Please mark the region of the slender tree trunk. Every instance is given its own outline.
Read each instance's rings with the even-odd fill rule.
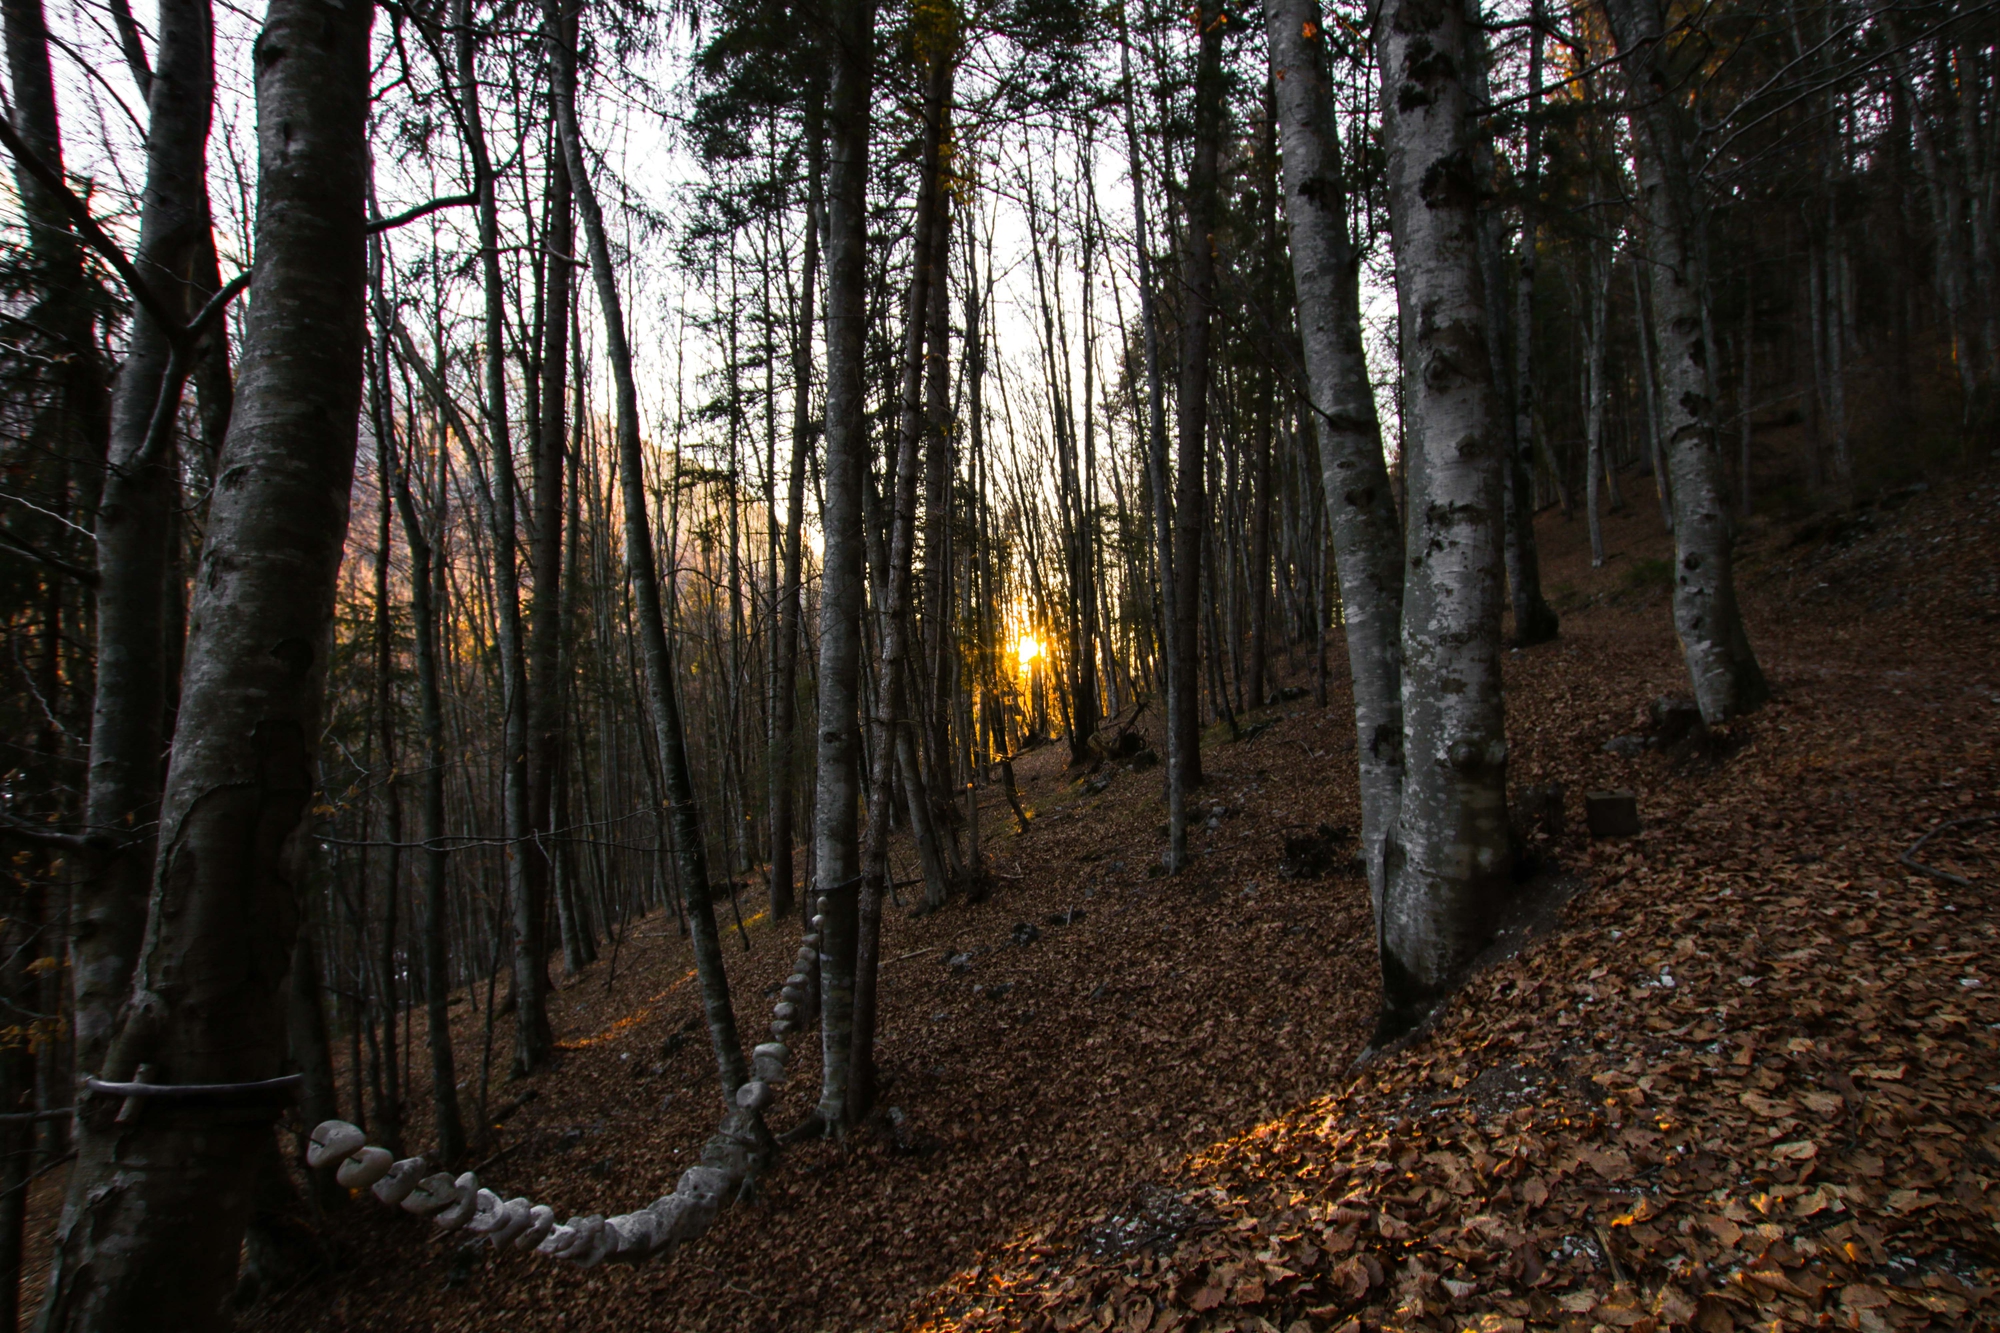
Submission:
[[[131,994],[103,1072],[122,1081],[147,1062],[162,1082],[231,1083],[275,1077],[285,1064],[285,982],[299,913],[302,837],[315,786],[313,761],[336,579],[347,523],[362,375],[370,7],[329,8],[312,0],[273,0],[257,49],[259,171],[255,277],[237,393],[192,610],[181,724],[163,795],[158,883]],[[129,1124],[113,1124],[123,1099],[88,1098],[41,1318],[42,1329],[225,1329],[260,1141],[269,1141],[272,1110],[224,1115],[154,1103]]]
[[[294,943],[286,995],[286,1042],[290,1063],[301,1076],[298,1117],[305,1124],[314,1125],[339,1116],[338,1091],[333,1064],[333,1052],[322,1000],[324,985],[316,944],[319,928],[311,903],[306,905]],[[317,1173],[309,1181],[320,1207],[336,1206],[345,1194],[330,1177]],[[318,887],[311,882],[324,871],[308,873],[308,896]],[[302,1150],[294,1158],[304,1168]],[[320,854],[308,851],[309,862]]]
[[[96,685],[85,823],[111,840],[78,883],[71,919],[78,1069],[85,1074],[99,1072],[131,982],[151,885],[168,711],[168,629],[170,546],[180,493],[176,453],[168,433],[153,429],[156,415],[172,421],[189,367],[175,343],[185,336],[164,327],[145,303],[135,302],[130,341],[112,393],[110,447],[97,514]],[[187,286],[208,216],[205,168],[213,89],[213,36],[208,0],[167,0],[160,10],[145,151],[147,174],[134,267],[175,319],[192,317]]]
[[[382,929],[375,966],[377,974],[376,1000],[382,1019],[383,1081],[376,1110],[376,1141],[401,1157],[403,1146],[404,1109],[398,1057],[398,971],[395,948],[399,912],[403,829],[401,790],[394,707],[394,633],[389,601],[390,582],[393,440],[386,378],[377,377],[373,417],[377,456],[377,517],[374,581],[375,611],[375,705],[382,784],[384,847],[380,848],[382,875]]]
[[[1221,71],[1223,30],[1228,18],[1219,8],[1204,2],[1195,14],[1200,34],[1194,90],[1195,133],[1186,196],[1186,227],[1183,239],[1181,309],[1181,369],[1177,408],[1177,469],[1174,514],[1174,569],[1177,582],[1172,642],[1178,711],[1168,722],[1177,739],[1168,762],[1179,769],[1179,785],[1184,793],[1201,784],[1198,696],[1203,532],[1206,517],[1205,468],[1210,396],[1210,339],[1214,296],[1219,164],[1225,112],[1225,90]],[[1185,866],[1184,812],[1181,828],[1170,830],[1175,871]]]
[[[450,992],[447,934],[448,855],[443,847],[447,764],[438,637],[443,571],[416,508],[406,465],[391,455],[387,471],[409,555],[413,650],[424,761],[419,811],[423,916],[421,937],[434,1131],[440,1160],[449,1165],[463,1157],[466,1141],[456,1084],[454,1054],[448,1009]],[[378,260],[372,271],[378,379],[387,386],[392,320]],[[377,417],[376,429],[393,450],[394,421],[385,414]]]
[[[951,408],[950,317],[950,199],[942,199],[939,237],[933,249],[927,333],[925,465],[923,488],[925,585],[921,622],[928,670],[925,744],[932,762],[927,780],[942,809],[948,809],[956,772],[951,745],[951,720],[956,700],[957,641],[954,578],[957,557],[954,522],[954,438]],[[927,888],[927,901],[931,907],[943,907],[942,885],[932,881]],[[956,862],[955,842],[946,842],[942,849]],[[950,139],[948,105],[942,135]],[[919,708],[912,715],[924,718],[926,710]]]
[[[1602,567],[1606,560],[1600,502],[1600,482],[1610,472],[1604,444],[1605,375],[1609,273],[1609,259],[1594,239],[1590,243],[1584,271],[1586,312],[1584,336],[1586,341],[1582,403],[1586,441],[1586,514],[1592,567]]]
[[[1511,379],[1513,426],[1503,477],[1506,532],[1505,553],[1516,644],[1525,647],[1549,641],[1559,633],[1559,617],[1546,601],[1541,584],[1535,518],[1536,381],[1533,355],[1540,168],[1539,97],[1531,94],[1526,116],[1521,213],[1513,315],[1513,365],[1499,371]],[[1543,75],[1543,0],[1532,0],[1528,80],[1530,90],[1539,89]]]
[[[477,71],[477,37],[472,24],[471,0],[454,0],[460,110],[475,177],[484,304],[483,339],[484,383],[492,478],[489,523],[494,546],[491,572],[495,599],[495,634],[501,680],[503,719],[501,766],[503,862],[512,919],[515,1041],[514,1068],[528,1074],[546,1067],[554,1057],[554,1041],[546,1013],[547,980],[543,946],[542,913],[528,861],[539,853],[530,843],[528,692],[517,557],[516,486],[506,378],[505,288],[501,269],[496,175],[487,155]]]
[[[530,740],[528,771],[528,814],[534,842],[518,849],[524,863],[539,931],[546,917],[559,849],[549,836],[556,827],[554,794],[563,780],[566,755],[564,740],[563,568],[569,350],[574,242],[570,181],[560,150],[549,161],[546,189],[546,283],[542,302],[539,410],[533,455],[532,596],[528,628],[527,727]],[[546,941],[537,939],[538,965],[545,969]]]
[[[1694,237],[1694,199],[1677,107],[1659,91],[1674,86],[1658,0],[1604,0],[1634,103],[1628,117],[1637,152],[1646,249],[1653,277],[1653,320],[1663,392],[1663,435],[1674,511],[1675,560],[1674,619],[1695,696],[1705,721],[1714,724],[1757,708],[1770,693],[1742,623],[1733,577],[1732,533],[1713,421],[1714,400],[1703,328],[1702,293],[1705,282]]]
[[[1641,276],[1642,262],[1636,254],[1631,265],[1635,319],[1635,339],[1639,354],[1641,406],[1657,497],[1660,504],[1664,530],[1671,533],[1673,525],[1670,485],[1661,441],[1657,386],[1651,352],[1651,333]],[[1745,486],[1748,477],[1746,452]]]
[[[1252,480],[1253,488],[1248,579],[1249,583],[1249,655],[1246,670],[1249,708],[1263,707],[1267,696],[1266,663],[1270,595],[1272,450],[1273,429],[1271,391],[1267,384],[1258,430]]]
[[[1496,428],[1477,233],[1479,201],[1471,161],[1471,91],[1463,71],[1472,53],[1464,8],[1415,0],[1389,0],[1377,22],[1376,45],[1382,80],[1388,191],[1398,285],[1410,313],[1409,384],[1417,436],[1407,483],[1409,524],[1403,622],[1405,776],[1396,830],[1387,850],[1381,933],[1385,1036],[1417,1020],[1443,995],[1482,945],[1510,884],[1511,856],[1505,804],[1506,746],[1498,653],[1502,587],[1502,448]]]
[[[1144,171],[1136,123],[1137,92],[1130,65],[1130,43],[1124,8],[1119,9],[1121,76],[1124,92],[1128,161],[1131,176],[1147,392],[1147,443],[1145,462],[1154,526],[1153,539],[1158,562],[1160,665],[1165,697],[1166,795],[1169,817],[1168,869],[1177,868],[1186,863],[1186,772],[1175,756],[1180,744],[1178,720],[1185,705],[1181,697],[1193,683],[1178,677],[1172,644],[1178,622],[1173,506],[1167,467],[1168,448],[1163,370],[1159,345],[1160,323],[1151,266]]]
[[[831,1132],[848,1124],[854,1041],[855,965],[861,871],[858,822],[860,740],[859,695],[864,583],[862,501],[867,454],[864,373],[867,268],[865,196],[875,17],[874,0],[840,0],[831,14],[832,70],[828,117],[825,457],[818,698],[814,872],[818,900],[815,920],[821,979],[823,1070],[818,1115]]]
[[[578,213],[582,220],[605,329],[607,358],[613,371],[626,560],[633,611],[691,940],[725,1105],[733,1107],[735,1094],[748,1075],[737,1031],[710,892],[710,879],[663,611],[644,476],[644,448],[640,430],[637,391],[616,274],[596,193],[587,171],[575,113],[575,33],[558,0],[544,0],[545,26],[553,59],[556,117]]]
[[[889,882],[888,836],[900,731],[905,730],[899,715],[909,634],[909,601],[916,523],[916,499],[925,424],[923,378],[930,286],[935,278],[945,215],[940,174],[940,148],[952,84],[955,34],[928,33],[928,76],[911,282],[906,311],[899,424],[887,560],[882,581],[877,672],[877,705],[866,833],[863,845],[857,930],[856,977],[850,1079],[843,1098],[843,1129],[851,1129],[871,1107],[876,1081],[873,1046],[875,1029],[881,903]],[[922,798],[921,786],[911,789],[909,801],[912,811]]]
[[[793,385],[792,445],[788,476],[783,581],[779,596],[776,654],[777,669],[773,700],[770,751],[768,759],[770,852],[770,912],[774,921],[790,916],[794,907],[794,784],[802,572],[802,524],[806,462],[815,428],[810,411],[813,370],[812,337],[822,209],[822,173],[824,154],[824,122],[817,96],[809,119],[807,167],[808,194],[801,282],[792,353]]]
[[[1298,322],[1311,396],[1308,407],[1318,439],[1324,498],[1340,587],[1354,698],[1362,812],[1362,839],[1372,897],[1380,914],[1383,879],[1383,849],[1396,817],[1403,772],[1400,623],[1403,599],[1402,535],[1389,482],[1360,323],[1358,256],[1351,238],[1347,190],[1339,154],[1324,47],[1316,35],[1321,26],[1316,0],[1270,0],[1266,21],[1282,138],[1285,206],[1290,238]]]

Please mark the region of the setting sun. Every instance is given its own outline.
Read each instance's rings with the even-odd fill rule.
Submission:
[[[1023,634],[1017,642],[1016,650],[1020,666],[1024,671],[1035,661],[1044,657],[1044,646],[1031,635]]]

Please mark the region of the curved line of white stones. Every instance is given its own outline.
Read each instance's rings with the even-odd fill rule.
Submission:
[[[822,915],[815,915],[774,1011],[773,1041],[758,1045],[752,1055],[753,1078],[741,1086],[716,1135],[704,1146],[701,1163],[681,1173],[674,1191],[637,1212],[607,1218],[593,1213],[557,1225],[553,1209],[521,1197],[505,1200],[480,1185],[474,1173],[427,1172],[422,1156],[396,1160],[388,1149],[367,1144],[362,1129],[339,1119],[324,1121],[311,1131],[307,1164],[316,1169],[334,1166],[337,1183],[349,1189],[368,1189],[383,1203],[429,1219],[443,1229],[463,1229],[499,1249],[530,1250],[590,1267],[606,1261],[636,1263],[704,1233],[723,1209],[763,1167],[767,1137],[757,1122],[773,1098],[772,1085],[782,1082],[791,1050],[780,1038],[795,1030],[811,979],[806,968],[816,968]]]

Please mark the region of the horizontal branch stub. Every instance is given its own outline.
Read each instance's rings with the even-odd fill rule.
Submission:
[[[61,1118],[71,1116],[76,1108],[70,1107],[63,1107],[25,1112],[0,1113],[0,1124],[20,1124]]]
[[[241,1083],[209,1084],[161,1084],[146,1082],[108,1082],[93,1076],[86,1077],[85,1084],[90,1091],[109,1096],[178,1099],[190,1098],[255,1097],[294,1091],[302,1082],[304,1075],[296,1073],[272,1079]]]

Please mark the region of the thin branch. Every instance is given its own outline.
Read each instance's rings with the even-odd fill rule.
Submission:
[[[95,841],[85,835],[62,832],[24,821],[4,812],[0,812],[0,834],[31,845],[52,847],[80,854],[90,850],[96,845]]]
[[[96,572],[62,559],[0,528],[0,543],[18,555],[51,569],[87,586],[95,586],[99,580]]]
[[[141,34],[127,0],[109,0],[108,5],[116,27],[125,59],[142,98],[149,102],[153,76],[143,43]]]
[[[463,194],[438,198],[386,218],[381,218],[370,222],[367,227],[369,234],[376,234],[402,226],[435,212],[449,208],[477,204],[476,194]]]

